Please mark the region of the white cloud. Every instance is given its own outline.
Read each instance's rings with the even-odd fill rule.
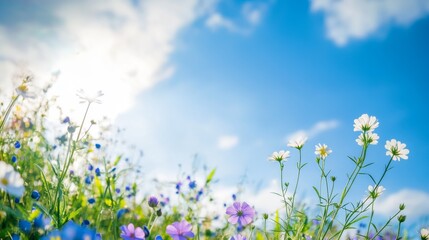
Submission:
[[[234,147],[239,143],[239,137],[234,135],[229,135],[227,136],[223,136],[219,137],[218,141],[218,145],[217,143],[219,149],[224,150],[232,149]]]
[[[406,207],[403,213],[409,218],[416,219],[416,218],[429,215],[429,193],[422,191],[410,189],[404,189],[400,191],[389,195],[383,195],[379,198],[375,204],[375,212],[387,217],[391,216],[397,212],[400,204],[404,203]]]
[[[257,26],[261,22],[264,15],[268,7],[268,3],[252,2],[245,2],[240,7],[240,18],[233,20],[223,15],[219,12],[214,12],[207,18],[206,22],[206,26],[212,29],[221,29],[223,28],[231,32],[243,34],[246,34],[252,31],[253,27]]]
[[[259,24],[268,7],[267,4],[256,3],[252,2],[248,2],[242,5],[242,14],[249,24],[254,25],[255,25]]]
[[[327,36],[337,44],[341,46],[346,44],[352,39],[362,39],[376,33],[383,28],[393,24],[407,26],[411,24],[415,21],[425,16],[429,13],[429,1],[425,0],[379,0],[375,1],[371,0],[312,0],[311,8],[313,12],[322,11],[325,15],[325,23],[327,30]]]
[[[224,28],[232,32],[233,32],[237,31],[237,27],[235,25],[232,21],[227,19],[219,13],[218,12],[214,12],[216,13],[212,13],[207,19],[206,22],[206,26],[212,29],[215,29]]]
[[[319,121],[311,127],[312,128],[299,130],[288,135],[286,138],[287,141],[301,137],[306,136],[304,137],[312,138],[326,131],[334,129],[338,127],[339,123],[337,120],[330,120],[328,121]]]
[[[93,108],[96,116],[106,115],[112,118],[129,109],[134,103],[136,95],[174,74],[174,68],[169,61],[169,56],[175,50],[174,42],[178,32],[206,12],[213,1],[188,0],[178,1],[173,0],[151,1],[142,1],[134,5],[129,1],[62,1],[43,6],[33,3],[34,12],[40,11],[44,14],[34,14],[25,19],[16,14],[10,13],[10,22],[0,22],[0,70],[2,74],[2,90],[11,89],[12,85],[9,80],[18,68],[29,68],[40,82],[49,79],[51,73],[59,71],[58,83],[54,84],[53,93],[59,96],[58,101],[61,106],[77,106],[78,100],[75,95],[77,89],[81,88],[90,91],[102,90],[105,94],[102,99],[104,103]]]

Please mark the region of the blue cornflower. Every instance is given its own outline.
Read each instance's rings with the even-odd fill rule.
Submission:
[[[94,204],[95,203],[95,199],[94,198],[90,198],[89,200],[88,198],[88,203],[90,204]]]
[[[192,189],[196,188],[197,184],[196,185],[196,181],[193,181],[189,182],[189,188]]]
[[[89,164],[88,169],[90,171],[92,171],[94,167],[93,166],[92,164]]]
[[[90,224],[89,220],[85,219],[82,221],[82,222],[81,226],[86,227],[90,225]]]
[[[56,238],[63,239],[77,239],[94,240],[99,239],[95,231],[87,227],[84,227],[77,224],[72,221],[70,221],[65,224],[61,230],[62,231],[56,230],[55,230],[50,233],[41,239],[43,240],[56,239]]]
[[[236,201],[237,197],[236,194],[232,194],[232,197],[233,201]]]
[[[119,194],[121,191],[118,187],[117,189],[116,187],[115,192]]]
[[[20,240],[20,238],[19,234],[12,234],[11,239],[12,240]]]
[[[129,209],[125,208],[120,209],[117,213],[117,218],[119,219],[125,214],[129,212]]]
[[[19,220],[18,225],[20,230],[27,234],[29,234],[31,230],[32,226],[31,228],[31,223],[29,221],[23,220]]]
[[[126,186],[125,189],[126,191],[130,191],[131,190],[130,186]]]
[[[21,147],[21,143],[18,141],[17,140],[14,144],[14,146],[17,150],[18,149]]]
[[[40,229],[45,230],[48,225],[50,224],[51,220],[49,217],[44,217],[43,213],[42,213],[38,215],[39,216],[35,218],[33,223],[35,228],[36,228]]]
[[[91,176],[87,176],[85,179],[85,183],[89,185],[90,184],[92,183],[92,179]]]
[[[155,240],[163,240],[163,238],[159,235],[158,234],[155,238]]]
[[[101,147],[102,146],[98,143],[95,144],[96,149],[100,149]]]
[[[11,159],[12,163],[15,163],[17,160],[17,158],[14,154]]]
[[[19,203],[20,202],[20,198],[16,197],[14,200],[15,203]]]
[[[95,171],[96,176],[99,176],[97,177],[101,176],[101,172],[99,168],[96,168]]]
[[[40,199],[40,194],[37,190],[33,190],[31,194],[31,198],[37,201]]]
[[[148,238],[150,236],[150,232],[148,228],[146,227],[148,226],[144,226],[143,229],[143,230],[145,234],[145,238]]]

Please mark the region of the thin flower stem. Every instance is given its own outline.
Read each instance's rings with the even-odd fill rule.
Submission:
[[[12,109],[19,97],[19,95],[12,97],[13,98],[12,101],[11,101],[6,109],[6,112],[0,125],[0,133],[1,133],[6,122],[9,116]]]
[[[280,160],[279,162],[280,166],[281,180],[281,187],[283,199],[285,205],[286,217],[288,218],[290,217],[288,213],[288,207],[287,200],[285,194],[285,189],[283,181],[283,171],[284,165]],[[288,226],[289,225],[285,226],[285,234],[284,239],[287,239]]]
[[[347,225],[348,222],[352,222],[356,219],[363,213],[367,211],[369,207],[373,204],[373,202],[367,206],[357,214],[358,210],[364,206],[370,198],[368,196],[362,203],[358,204],[354,210],[350,213],[348,217],[346,217],[346,222],[345,220],[344,226],[348,226]],[[377,189],[380,185],[386,174],[390,168],[390,164],[392,163],[393,157],[391,157],[388,163],[385,167],[385,168],[381,177],[375,186],[374,189]],[[345,227],[343,227],[341,231],[339,237],[345,231]]]
[[[383,227],[377,231],[371,239],[372,240],[376,238],[389,224],[401,211],[400,209],[397,213],[390,218],[389,219]]]
[[[372,222],[374,214],[374,205],[375,201],[372,201],[371,206],[371,212],[370,219],[368,225],[366,236],[367,236],[368,238],[369,234],[371,227]]]
[[[367,147],[367,145],[364,145],[362,150],[361,155],[358,159],[355,167],[352,173],[349,177],[345,187],[344,187],[340,200],[335,209],[333,215],[332,219],[322,237],[323,240],[331,228],[339,212],[342,207],[343,202],[354,183],[362,168],[366,157]],[[338,237],[338,239],[340,238],[343,231],[344,231],[344,226]],[[338,232],[333,236],[333,237],[338,234]]]
[[[301,170],[303,166],[301,164],[302,160],[302,156],[301,149],[299,149],[299,162],[297,163],[297,167],[298,171],[297,178],[294,190],[292,197],[290,210],[289,217],[287,222],[287,226],[289,226],[291,218],[292,218],[294,209],[295,198],[298,186],[299,183]],[[292,234],[293,236],[293,233]]]
[[[66,160],[65,165],[61,173],[60,172],[60,177],[58,180],[57,186],[57,190],[55,195],[57,202],[56,206],[57,210],[57,227],[61,227],[62,224],[60,210],[61,200],[62,198],[60,194],[60,189],[61,187],[68,170],[70,166],[75,152],[77,147],[77,143],[80,139],[80,135],[82,131],[82,127],[86,119],[91,103],[92,102],[88,102],[88,104],[80,126],[78,134],[75,142],[72,143],[73,135],[73,133],[70,133],[70,137],[69,141],[68,148],[66,155]]]
[[[398,239],[402,239],[400,238],[400,234],[401,226],[402,222],[400,220],[398,227],[397,236],[396,234],[397,238]]]

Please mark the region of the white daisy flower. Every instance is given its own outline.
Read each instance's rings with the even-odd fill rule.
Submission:
[[[290,153],[291,152],[282,150],[278,152],[273,152],[273,153],[268,159],[272,161],[276,161],[280,162],[290,157]]]
[[[422,228],[420,232],[421,238],[422,239],[428,240],[429,238],[429,228]]]
[[[394,159],[392,160],[396,160],[400,161],[400,159],[402,159],[407,160],[408,158],[409,150],[405,148],[406,146],[406,144],[400,142],[395,139],[393,139],[389,141],[386,141],[386,146],[385,144],[386,151],[387,149],[386,155],[390,156]]]
[[[357,139],[356,138],[356,143],[357,141],[358,145],[363,146],[364,144],[365,143],[375,145],[378,143],[379,136],[375,133],[369,132],[365,132],[367,133],[361,133]]]
[[[24,182],[19,173],[14,170],[13,166],[6,163],[2,161],[0,161],[0,189],[2,189],[8,193],[16,197],[20,197],[23,195],[24,191],[24,185],[23,187]]]
[[[319,144],[315,146],[316,150],[315,149],[315,154],[321,159],[325,159],[331,152],[332,154],[332,150],[328,148],[329,147],[325,144],[323,144],[323,145],[319,143]]]
[[[92,103],[96,103],[100,104],[101,102],[101,100],[97,99],[104,95],[102,92],[103,91],[98,91],[97,93],[93,95],[89,95],[85,93],[81,88],[79,91],[78,89],[77,95],[80,99],[81,97],[81,103],[86,103],[84,102]]]
[[[375,199],[381,195],[386,189],[383,186],[379,185],[378,187],[374,188],[374,186],[369,185],[368,187],[368,191],[369,197],[373,198],[374,199]]]
[[[354,131],[371,132],[376,128],[378,127],[379,123],[375,116],[368,116],[368,114],[364,114],[359,117],[359,118],[354,120]]]
[[[292,147],[297,149],[301,149],[308,139],[305,135],[301,135],[299,136],[289,140],[287,146]]]

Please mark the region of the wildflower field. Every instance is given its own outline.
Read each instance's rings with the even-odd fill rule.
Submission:
[[[355,168],[347,175],[347,182],[339,182],[324,165],[332,151],[326,144],[315,145],[315,158],[309,161],[302,159],[301,150],[308,147],[304,136],[291,140],[284,150],[275,151],[268,158],[267,164],[278,164],[281,192],[275,193],[283,206],[275,212],[263,213],[254,208],[251,199],[240,199],[235,195],[224,207],[216,209],[217,213],[211,215],[201,214],[213,200],[211,186],[216,173],[215,169],[209,171],[202,182],[189,175],[173,184],[165,184],[176,192],[169,196],[160,191],[138,197],[142,185],[155,183],[143,183],[132,177],[133,163],[121,156],[111,156],[106,153],[115,140],[92,137],[91,128],[98,122],[86,118],[88,111],[100,104],[103,94],[99,92],[93,96],[78,91],[76,100],[86,105],[86,111],[80,120],[72,120],[64,113],[55,124],[46,122],[45,117],[50,106],[50,100],[44,98],[35,104],[26,104],[34,97],[29,76],[25,77],[9,101],[2,104],[0,128],[0,239],[172,239],[176,240],[195,239],[345,239],[408,239],[400,225],[407,219],[401,212],[407,207],[402,204],[398,206],[397,211],[381,226],[374,224],[374,202],[384,192],[383,181],[393,165],[408,159],[409,151],[401,141],[392,139],[385,142],[385,168],[375,175],[365,174],[372,164],[366,160],[367,152],[377,147],[383,147],[376,132],[379,125],[377,117],[364,114],[354,120],[353,126],[357,136],[356,142],[361,148],[361,155],[349,157]],[[319,202],[310,208],[316,209],[317,215],[310,215],[307,207],[296,200],[300,178],[307,164],[316,164],[320,170],[319,182],[314,183],[314,193]],[[363,199],[348,200],[349,192],[360,178],[370,178],[373,184],[369,186]],[[285,165],[297,158],[296,169],[292,172],[298,175],[295,183],[286,183],[284,177]],[[53,142],[48,141],[47,135],[51,126],[59,126],[60,132]],[[429,229],[422,228],[420,234],[421,239],[429,239]],[[348,229],[359,229],[354,236],[346,235]],[[334,186],[340,186],[341,191],[336,192]],[[169,201],[174,198],[180,201]]]

